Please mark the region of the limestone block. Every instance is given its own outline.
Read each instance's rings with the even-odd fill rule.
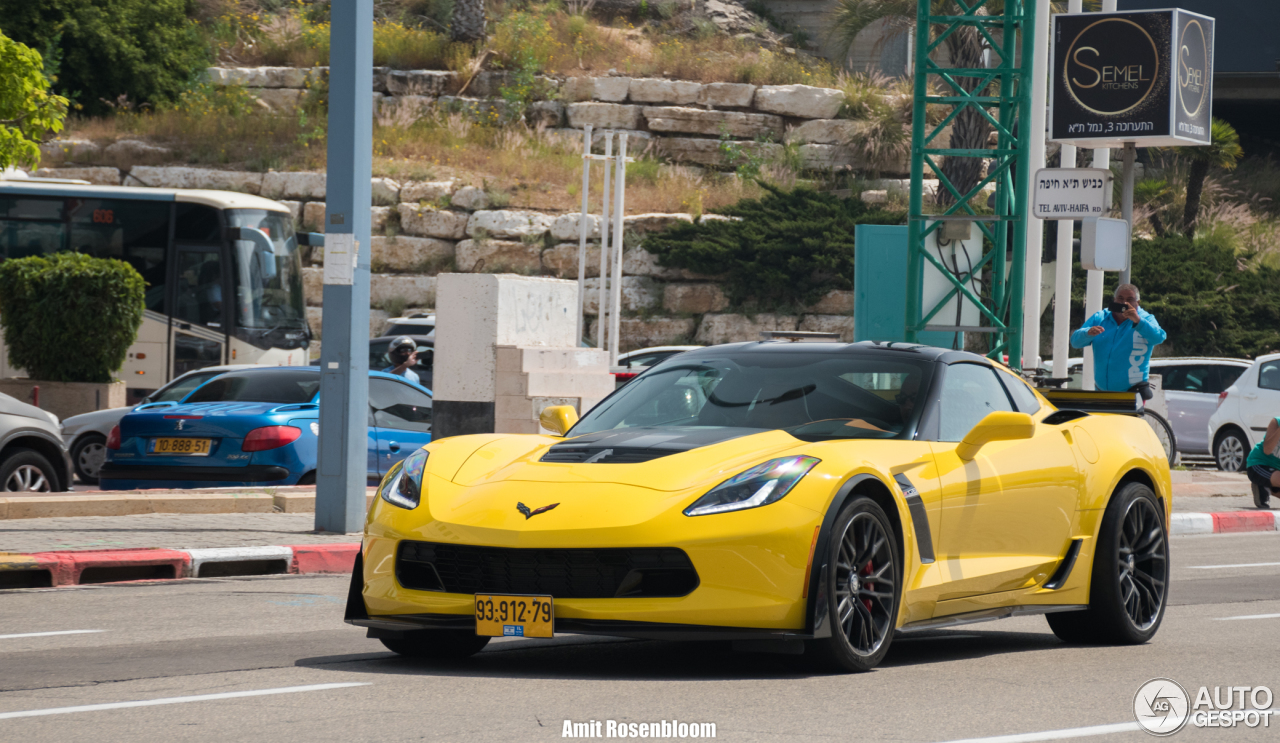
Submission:
[[[323,200],[326,195],[326,174],[322,172],[270,172],[262,176],[262,186],[261,193],[264,197],[276,199],[283,198],[303,200]]]
[[[829,315],[852,315],[854,308],[854,292],[847,290],[832,290],[825,295],[817,302],[808,308],[813,313]]]
[[[387,77],[390,67],[374,67],[372,71],[372,91],[376,93],[387,93]],[[327,77],[328,71],[328,67],[316,67],[311,70],[312,75],[309,75],[309,82],[319,81],[323,77]]]
[[[666,285],[663,298],[663,309],[672,313],[704,314],[710,312],[719,312],[727,308],[729,304],[728,300],[717,284],[708,283],[686,284],[672,283]]]
[[[609,373],[608,353],[604,349],[531,347],[523,346],[497,346],[495,350],[495,368],[498,373],[562,372],[578,374],[586,372]]]
[[[721,150],[721,142],[715,139],[671,137],[660,139],[658,145],[668,158],[675,161],[688,162],[715,167],[732,167],[731,163],[727,162],[726,153]],[[769,161],[775,159],[781,154],[782,146],[774,143],[737,142],[733,144],[740,148],[743,153],[753,152]]]
[[[631,79],[629,86],[629,97],[632,102],[641,103],[663,103],[681,105],[696,103],[702,87],[700,83],[685,81],[649,78]]]
[[[762,86],[756,91],[753,105],[758,110],[794,117],[813,119],[831,119],[836,116],[844,102],[844,94],[840,90],[797,84],[792,85]]]
[[[636,151],[642,151],[653,137],[652,133],[636,130],[614,130],[615,134],[626,134],[628,138],[628,150],[631,154]],[[582,129],[562,128],[550,130],[555,134],[568,140],[568,145],[575,151],[580,153],[584,137]],[[597,154],[603,154],[605,134],[600,130],[594,129],[592,135],[592,149]],[[614,141],[616,150],[618,139],[615,135]]]
[[[303,202],[292,200],[278,200],[278,203],[288,208],[295,225],[300,228],[302,223],[303,208],[304,206]]]
[[[313,340],[322,340],[322,325],[323,309],[320,307],[306,307],[306,316],[308,324],[312,332]]]
[[[373,178],[371,181],[371,194],[372,204],[376,205],[387,206],[396,205],[400,200],[400,185],[398,182],[388,178]]]
[[[736,222],[743,221],[742,217],[724,215],[709,213],[705,213],[698,220],[700,224],[712,222]]]
[[[387,222],[393,212],[393,208],[389,206],[375,206],[371,208],[371,215],[370,230],[372,235],[378,235],[384,233],[386,229]]]
[[[435,110],[436,98],[431,96],[409,95],[402,95],[391,97],[384,97],[377,101],[377,106],[373,109],[381,124],[389,124],[409,125],[424,117],[428,116]]]
[[[850,120],[828,119],[818,119],[804,122],[788,131],[784,139],[786,143],[847,144],[852,141],[860,126],[860,122]]]
[[[576,129],[582,129],[588,124],[600,129],[625,129],[632,130],[640,128],[642,119],[642,107],[631,105],[621,105],[613,103],[583,102],[570,104],[567,108],[569,126]]]
[[[692,223],[693,219],[690,214],[674,213],[647,213],[643,214],[625,216],[623,220],[624,232],[633,232],[641,235],[656,232],[662,231],[679,223]]]
[[[518,241],[490,240],[476,240],[468,239],[458,242],[456,248],[456,263],[460,271],[478,273],[529,272],[537,272],[541,270],[541,256],[542,248],[540,244],[531,244]]]
[[[138,185],[161,188],[201,189],[228,190],[259,195],[264,174],[233,171],[223,171],[184,167],[168,167],[134,166],[125,180],[125,185]]]
[[[662,290],[652,278],[624,275],[621,282],[621,301],[624,312],[636,312],[657,307],[661,300]],[[584,281],[584,313],[589,314],[599,314],[599,278],[591,278]]]
[[[703,85],[699,93],[696,103],[705,106],[719,108],[747,108],[751,106],[756,92],[756,86],[748,84],[732,83],[709,83]]]
[[[909,196],[911,188],[911,179],[877,179],[868,181],[867,185],[873,189],[879,189],[894,194]],[[934,197],[939,189],[939,181],[935,179],[924,179],[922,183],[922,191],[925,197]]]
[[[84,180],[95,185],[119,186],[121,182],[121,175],[119,169],[111,167],[70,167],[66,168],[38,168],[31,176],[39,178],[55,178]]]
[[[465,237],[469,216],[465,213],[439,209],[429,206],[418,206],[414,204],[400,203],[397,208],[399,213],[401,230],[408,235],[458,240]]]
[[[211,84],[217,86],[224,86],[228,84],[227,80],[229,71],[228,69],[217,67],[208,67],[202,73],[202,79]]]
[[[711,111],[687,107],[654,106],[645,108],[643,112],[650,130],[657,132],[676,132],[717,136],[726,135],[743,138],[770,137],[781,137],[783,132],[783,118],[774,115],[725,111]]]
[[[860,197],[866,204],[884,204],[888,202],[888,191],[884,190],[867,190],[860,193]]]
[[[325,223],[326,205],[324,201],[312,201],[306,203],[303,208],[302,215],[302,226],[305,231],[316,232],[324,232]]]
[[[839,333],[841,341],[848,343],[853,342],[854,334],[854,319],[852,315],[836,314],[810,314],[804,316],[799,323],[798,330],[809,332],[830,332]]]
[[[480,98],[497,97],[502,96],[502,89],[513,84],[514,78],[512,72],[496,70],[487,70],[478,72],[471,80],[466,91],[467,95]]]
[[[457,188],[458,183],[454,180],[429,182],[425,181],[410,181],[403,184],[400,193],[401,201],[411,203],[424,202],[437,202],[446,197],[452,197]]]
[[[469,211],[488,209],[489,199],[484,190],[473,186],[465,186],[458,189],[453,195],[451,201],[452,206]]]
[[[635,248],[624,251],[623,260],[623,274],[629,276],[649,276],[655,278],[669,280],[712,280],[717,277],[694,273],[685,269],[664,267],[657,264],[657,256],[642,248]]]
[[[251,88],[246,89],[269,109],[274,112],[288,112],[294,110],[298,105],[304,91],[293,88]]]
[[[551,225],[550,232],[553,239],[563,242],[580,240],[582,225],[582,217],[581,213],[561,215],[555,218]],[[600,217],[596,215],[588,215],[586,219],[587,233],[588,240],[598,240],[600,236]]]
[[[543,268],[554,272],[559,278],[572,279],[576,280],[577,274],[579,244],[575,242],[564,242],[542,252],[542,262]],[[598,243],[588,243],[585,276],[590,277],[595,277],[599,275],[600,254],[600,247]]]
[[[494,99],[450,96],[442,96],[436,100],[438,108],[444,111],[461,113],[473,120],[481,123],[492,124],[516,120],[522,112],[517,109],[508,101],[501,99]]]
[[[168,159],[173,156],[173,152],[167,148],[136,140],[120,140],[106,147],[102,152],[108,157],[130,161],[149,160],[153,161]]]
[[[533,127],[542,126],[549,128],[557,128],[563,126],[565,115],[565,105],[558,101],[535,101],[529,105],[525,113],[526,124]]]
[[[850,147],[826,144],[805,144],[798,147],[802,168],[810,170],[827,170],[846,166],[855,167],[861,161]]]
[[[303,267],[302,274],[304,295],[308,306],[321,306],[322,302],[323,286],[323,269],[319,268]]]
[[[550,229],[553,219],[548,215],[537,212],[509,210],[494,210],[490,211],[478,211],[472,214],[467,224],[467,235],[474,238],[481,235],[499,239],[526,238],[536,238],[546,234]]]
[[[388,321],[390,317],[389,313],[381,309],[371,307],[369,314],[369,337],[374,338],[385,335]]]
[[[624,316],[620,321],[619,333],[620,349],[626,351],[655,346],[688,344],[695,333],[697,322],[691,318],[654,317],[645,319]],[[591,323],[589,337],[594,340],[597,336],[599,323],[598,319]]]
[[[425,265],[439,265],[455,256],[455,242],[433,238],[410,237],[401,235],[393,237],[376,236],[371,238],[371,257],[373,262],[392,271],[421,271]]]
[[[594,85],[594,78],[588,77],[571,77],[565,80],[562,90],[563,100],[570,102],[588,101],[593,99]]]
[[[435,298],[436,278],[423,275],[403,275],[375,274],[371,276],[370,291],[371,306],[382,307],[391,299],[400,298],[406,301],[408,306],[435,306]]]
[[[39,147],[42,158],[60,158],[69,161],[96,156],[101,150],[99,146],[90,140],[72,138],[68,139],[57,139],[41,143]]]
[[[405,95],[438,96],[444,95],[456,82],[457,74],[452,72],[428,70],[391,70],[387,72],[386,86],[389,93],[398,96]]]
[[[259,67],[257,71],[257,78],[253,84],[260,87],[269,88],[302,88],[306,86],[309,70],[307,69],[288,67]]]
[[[607,102],[621,102],[626,100],[630,91],[630,87],[633,81],[631,77],[617,76],[594,78],[591,96],[592,100]]]
[[[799,320],[796,316],[786,315],[760,314],[750,317],[739,314],[709,314],[704,316],[698,328],[695,338],[695,342],[707,345],[762,340],[761,333],[765,331],[783,330],[796,331]]]

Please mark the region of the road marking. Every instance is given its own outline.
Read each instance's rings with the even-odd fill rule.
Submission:
[[[1280,618],[1280,613],[1276,613],[1272,614],[1248,615],[1220,618],[1214,618],[1218,621],[1243,620]]]
[[[0,719],[6,719],[85,712],[206,701],[258,696],[293,693],[372,685],[369,683],[348,682],[275,688],[237,692],[166,698],[138,701],[98,704],[0,713]]]
[[[64,635],[84,634],[105,632],[107,630],[95,630],[73,630],[16,634],[0,635],[0,639],[11,639],[33,637],[38,637]]]
[[[1142,729],[1137,722],[1122,723],[1019,734],[957,740],[948,743],[1028,743],[1038,741],[1048,741],[1104,735],[1123,732],[1137,731]]]
[[[1267,567],[1280,566],[1280,562],[1266,562],[1262,563],[1234,564],[1223,565],[1189,566],[1190,569],[1219,569],[1240,568]]]

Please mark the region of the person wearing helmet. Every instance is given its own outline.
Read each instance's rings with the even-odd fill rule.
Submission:
[[[393,340],[388,349],[387,355],[392,364],[382,371],[399,375],[416,384],[420,384],[419,376],[412,369],[417,362],[416,344],[413,339],[407,336],[401,336]]]

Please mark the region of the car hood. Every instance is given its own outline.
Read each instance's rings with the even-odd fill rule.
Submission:
[[[128,413],[120,422],[122,437],[163,435],[176,436],[241,436],[249,430],[265,425],[284,425],[288,420],[318,416],[318,407],[315,403],[294,404],[235,402],[199,403],[152,408]]]
[[[714,429],[666,427],[602,432],[569,439],[547,436],[519,435],[471,436],[445,439],[430,446],[429,472],[470,488],[506,482],[529,482],[571,484],[623,484],[658,491],[680,491],[708,483],[715,484],[767,458],[806,444],[785,432],[727,428]]]
[[[65,418],[62,422],[63,429],[69,431],[76,431],[87,428],[94,429],[105,427],[109,428],[119,422],[122,417],[131,411],[131,407],[123,407],[94,411]]]
[[[45,424],[52,423],[56,430],[58,420],[55,415],[39,408],[22,402],[8,395],[0,394],[0,414],[10,415],[33,419]]]

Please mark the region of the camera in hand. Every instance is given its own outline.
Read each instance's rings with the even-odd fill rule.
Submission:
[[[1122,314],[1128,309],[1126,304],[1122,302],[1113,302],[1109,305],[1109,311],[1116,314]]]

